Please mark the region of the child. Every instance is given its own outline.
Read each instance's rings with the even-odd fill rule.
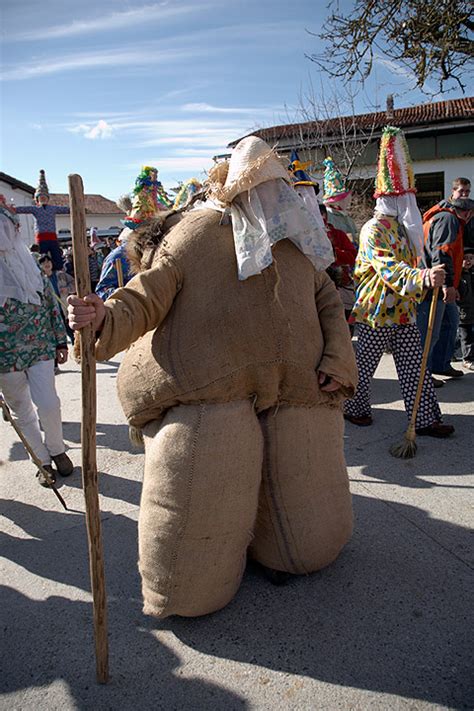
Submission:
[[[469,370],[474,371],[474,247],[466,247],[464,251],[464,259],[462,265],[462,272],[459,287],[460,299],[458,303],[459,311],[459,334],[461,342],[461,346],[463,362],[463,366]]]

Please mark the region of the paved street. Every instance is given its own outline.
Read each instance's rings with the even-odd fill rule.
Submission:
[[[337,562],[328,569],[278,589],[270,585],[255,567],[248,567],[241,589],[232,604],[217,614],[194,620],[171,618],[161,622],[142,615],[137,559],[137,522],[143,455],[129,445],[127,428],[115,392],[118,359],[98,366],[98,413],[97,440],[108,599],[111,680],[109,686],[96,685],[87,548],[80,476],[80,376],[78,366],[69,362],[57,378],[68,450],[77,468],[61,489],[71,511],[65,513],[52,493],[37,485],[33,468],[10,426],[0,421],[0,472],[2,491],[2,612],[3,647],[1,708],[6,709],[302,709],[466,709],[474,706],[472,653],[474,560],[472,540],[474,373],[437,390],[446,419],[456,425],[456,435],[448,442],[419,437],[417,458],[405,461],[388,456],[389,445],[402,439],[406,424],[391,357],[385,355],[374,384],[375,426],[363,429],[346,424],[346,451],[356,516],[354,537]]]

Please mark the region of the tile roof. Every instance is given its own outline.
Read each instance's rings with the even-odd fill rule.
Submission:
[[[35,191],[34,187],[19,180],[5,173],[0,171],[0,180],[10,185],[14,189],[16,188],[21,189],[33,195]]]
[[[433,103],[429,103],[393,110],[393,114],[389,118],[385,111],[299,123],[280,125],[256,130],[246,135],[254,135],[270,142],[287,138],[310,136],[315,133],[315,128],[318,127],[318,132],[328,136],[340,134],[341,122],[352,128],[356,127],[361,130],[378,130],[388,124],[405,128],[447,123],[457,120],[466,120],[474,118],[474,96],[465,98],[448,100]],[[229,148],[235,146],[241,138],[228,144]]]
[[[85,194],[85,202],[86,214],[119,214],[123,215],[126,213],[118,207],[116,203],[98,194]],[[50,204],[53,204],[61,206],[69,206],[69,194],[62,194],[50,193]]]

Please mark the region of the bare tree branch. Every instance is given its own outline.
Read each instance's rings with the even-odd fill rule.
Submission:
[[[357,78],[363,83],[372,72],[377,58],[377,53],[413,72],[416,86],[427,93],[426,83],[429,79],[437,82],[440,93],[448,91],[450,82],[454,82],[464,91],[463,76],[472,64],[474,53],[472,10],[472,0],[382,0],[355,0],[352,10],[345,14],[340,14],[337,0],[332,0],[327,8],[332,11],[325,23],[323,31],[317,34],[311,33],[324,41],[325,46],[321,53],[309,55],[310,59],[332,77],[343,77],[346,83]]]

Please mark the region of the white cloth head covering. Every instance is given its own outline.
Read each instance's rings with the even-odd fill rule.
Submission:
[[[323,218],[319,206],[320,204],[313,187],[304,185],[296,185],[294,188],[296,192],[301,198],[308,209],[314,215],[322,230],[327,233]]]
[[[310,260],[316,270],[325,270],[334,260],[332,245],[326,233],[322,219],[318,219],[316,212],[307,208],[298,194],[281,178],[262,183],[246,192],[239,194],[232,203],[230,211],[231,215],[239,279],[243,280],[260,273],[273,262],[272,246],[282,239],[290,239],[304,255]]]
[[[377,198],[375,209],[376,211],[389,216],[395,217],[399,223],[403,225],[410,243],[417,257],[422,256],[424,243],[423,234],[423,224],[421,214],[416,202],[415,194],[410,192],[399,196],[382,196]]]
[[[232,203],[230,208],[226,208],[218,201],[211,198],[195,203],[192,210],[211,209],[223,212],[229,211],[231,217],[239,280],[243,280],[260,273],[273,262],[272,246],[281,240],[286,238],[292,241],[311,262],[316,270],[325,270],[334,260],[334,253],[318,208],[317,211],[308,209],[293,187],[289,186],[285,180],[279,178],[264,182],[237,196]]]
[[[14,299],[25,303],[40,304],[44,286],[40,270],[34,258],[20,238],[17,228],[11,217],[6,214],[6,210],[0,209],[0,306],[4,305],[7,299]]]

